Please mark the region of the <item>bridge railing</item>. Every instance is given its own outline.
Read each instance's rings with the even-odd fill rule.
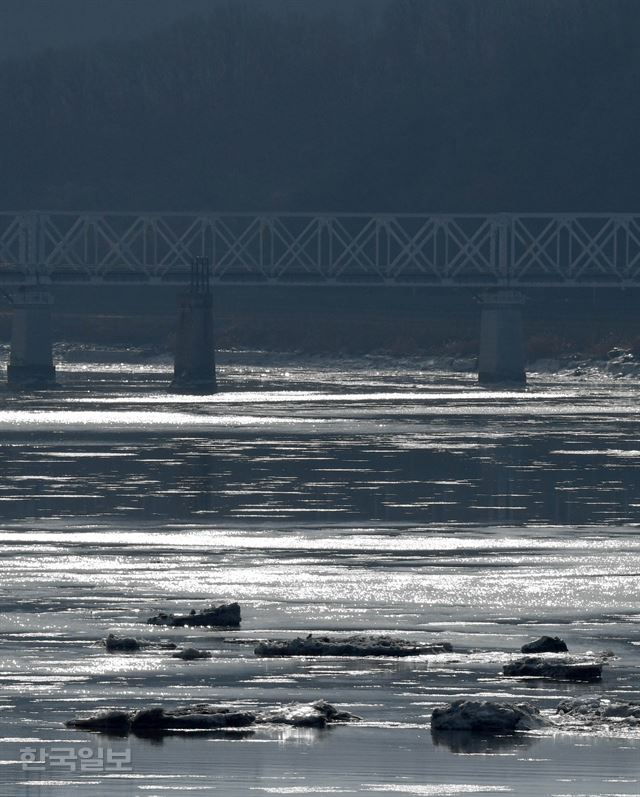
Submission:
[[[416,285],[494,287],[640,285],[640,214],[301,214],[6,212],[0,213],[0,282],[8,285],[27,282],[56,283],[187,283],[194,258],[205,257],[211,264],[211,282],[237,284],[325,284]]]

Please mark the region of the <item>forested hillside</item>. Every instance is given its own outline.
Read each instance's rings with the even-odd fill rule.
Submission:
[[[0,208],[16,209],[29,207],[143,209],[472,211],[517,210],[640,210],[640,93],[640,2],[636,0],[388,0],[380,17],[362,10],[357,16],[300,13],[292,3],[287,13],[268,13],[268,4],[237,1],[213,6],[207,15],[183,20],[136,40],[87,46],[4,60],[0,66]]]

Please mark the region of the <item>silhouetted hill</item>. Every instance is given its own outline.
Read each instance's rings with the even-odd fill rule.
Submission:
[[[1,0],[0,5],[0,55],[5,56],[19,56],[50,48],[81,45],[106,40],[128,40],[139,37],[178,20],[197,15],[202,16],[222,6],[243,3],[247,0]],[[326,13],[339,14],[344,18],[374,12],[387,0],[250,0],[252,6],[268,10],[275,14],[285,14],[293,7],[306,14],[313,15]]]
[[[197,209],[474,210],[639,210],[640,152],[636,142],[640,108],[640,2],[630,0],[388,0],[380,25],[374,13],[308,15],[285,3],[275,15],[261,2],[211,4],[208,15],[180,20],[142,38],[9,60],[0,67],[0,148],[2,168],[0,207]]]

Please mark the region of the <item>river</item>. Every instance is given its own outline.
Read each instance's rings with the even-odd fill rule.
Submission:
[[[453,744],[432,738],[428,723],[432,707],[460,696],[531,701],[546,712],[567,695],[602,694],[640,700],[637,670],[640,647],[640,389],[635,381],[595,375],[532,375],[525,391],[486,390],[476,386],[473,375],[438,372],[419,359],[366,358],[336,359],[235,352],[221,357],[219,395],[203,398],[169,395],[170,361],[133,351],[124,356],[87,350],[59,364],[60,389],[43,395],[0,395],[0,606],[0,793],[5,797],[212,795],[441,795],[513,793],[519,795],[640,795],[640,733],[539,733],[494,741],[465,739]],[[361,723],[322,730],[265,727],[248,736],[186,735],[153,741],[134,737],[111,739],[64,728],[64,720],[99,707],[218,701],[253,707],[325,698],[363,717]],[[409,638],[452,641],[454,653],[401,659],[261,659],[253,655],[255,640],[323,631],[386,631]],[[243,619],[240,631],[162,630],[162,636],[212,651],[212,659],[187,663],[154,649],[136,655],[106,654],[99,642],[109,633],[151,637],[160,633],[144,621],[161,609],[175,611],[232,600],[241,602]],[[528,641],[542,634],[561,635],[572,651],[615,653],[600,685],[506,679],[500,669]],[[29,748],[46,759],[41,768],[24,761]],[[70,752],[64,765],[49,758],[61,749]]]

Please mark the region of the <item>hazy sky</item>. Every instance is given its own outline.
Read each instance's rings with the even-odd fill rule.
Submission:
[[[5,56],[17,56],[48,47],[57,47],[100,39],[135,37],[153,30],[181,17],[205,13],[216,5],[246,1],[242,0],[0,0],[0,52]],[[344,13],[367,10],[374,13],[382,0],[246,0],[251,5],[261,4],[277,10],[288,5],[309,12],[326,11]]]

